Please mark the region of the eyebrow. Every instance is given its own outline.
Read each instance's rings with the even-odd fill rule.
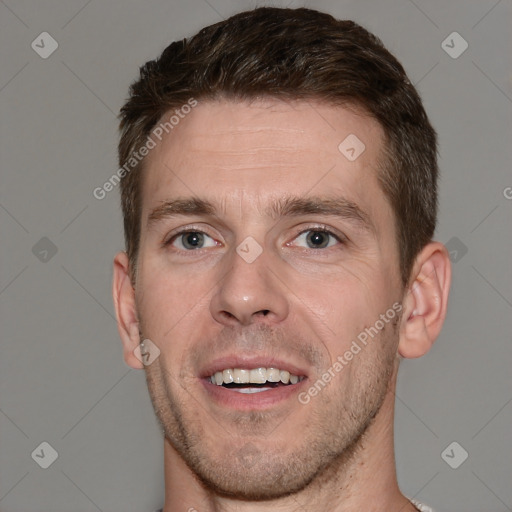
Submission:
[[[375,227],[369,215],[354,202],[339,196],[331,198],[321,197],[307,197],[287,196],[274,200],[270,206],[266,208],[264,213],[273,219],[277,219],[281,217],[293,217],[309,215],[319,215],[336,217],[353,222],[366,231],[375,232]],[[151,210],[148,217],[147,228],[165,219],[180,216],[217,216],[217,209],[213,203],[205,199],[191,197],[189,198],[179,198],[167,201]]]
[[[203,199],[192,197],[190,198],[180,198],[163,202],[162,204],[152,209],[148,216],[147,225],[148,227],[164,219],[177,216],[192,216],[196,215],[213,216],[216,214],[216,209],[213,203]]]
[[[375,231],[374,226],[370,216],[355,203],[343,197],[338,196],[331,198],[315,197],[287,197],[276,200],[267,210],[267,214],[273,218],[289,216],[318,215],[338,217],[358,224],[367,231]]]

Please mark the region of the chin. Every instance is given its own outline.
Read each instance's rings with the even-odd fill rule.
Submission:
[[[197,467],[192,469],[206,488],[213,491],[218,495],[240,500],[253,501],[263,501],[274,500],[285,497],[303,490],[312,482],[316,475],[311,473],[310,467],[305,475],[305,467],[295,466],[292,470],[286,462],[277,465],[273,462],[269,465],[269,459],[263,453],[262,460],[252,465],[233,467],[227,467],[216,465],[212,467]]]

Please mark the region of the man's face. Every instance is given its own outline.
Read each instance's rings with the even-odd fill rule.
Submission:
[[[353,110],[314,103],[267,100],[250,103],[201,101],[148,156],[144,176],[142,226],[136,283],[136,301],[142,336],[159,347],[161,354],[146,370],[153,406],[172,446],[205,484],[219,492],[249,499],[269,499],[302,489],[332,461],[347,456],[381,405],[387,391],[396,356],[398,315],[393,321],[377,322],[402,297],[393,213],[377,181],[377,169],[384,138],[379,123]],[[366,146],[354,161],[360,146],[340,152],[338,145],[352,133]],[[369,327],[375,328],[365,345],[356,338]],[[348,360],[344,355],[356,340],[360,349]],[[317,392],[307,393],[316,382]]]

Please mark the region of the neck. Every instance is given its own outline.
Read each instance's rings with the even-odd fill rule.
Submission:
[[[321,474],[305,489],[296,494],[272,501],[252,502],[231,499],[223,496],[219,496],[202,484],[184,462],[166,438],[164,454],[166,494],[164,512],[241,512],[258,512],[272,509],[281,512],[290,512],[299,509],[315,512],[354,512],[362,510],[369,512],[380,512],[389,510],[414,511],[415,507],[400,493],[396,478],[393,437],[394,395],[394,378],[380,410],[368,428],[358,441],[349,458],[345,457],[329,467]]]

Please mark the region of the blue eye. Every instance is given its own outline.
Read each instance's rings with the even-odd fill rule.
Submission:
[[[207,247],[213,247],[217,245],[216,241],[212,238],[204,233],[199,231],[184,231],[174,236],[166,245],[171,245],[178,249],[187,251],[201,249]]]
[[[295,240],[298,240],[306,243],[308,248],[313,249],[322,249],[330,247],[340,242],[339,238],[335,235],[327,230],[317,229],[312,229],[303,232],[297,236]]]

